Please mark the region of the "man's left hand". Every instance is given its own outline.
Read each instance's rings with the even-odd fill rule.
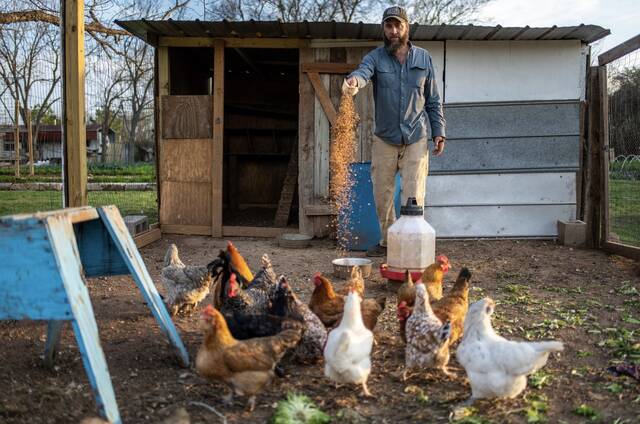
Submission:
[[[435,145],[433,152],[432,152],[434,156],[438,156],[442,154],[444,150],[445,141],[444,137],[440,136],[436,136],[433,140]]]

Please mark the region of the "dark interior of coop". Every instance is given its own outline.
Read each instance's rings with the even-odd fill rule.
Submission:
[[[223,212],[223,225],[232,226],[275,227],[274,222],[279,203],[287,204],[286,197],[291,197],[286,226],[298,226],[298,195],[297,184],[297,147],[299,95],[299,54],[297,49],[225,48],[224,105]],[[211,95],[213,91],[213,64],[214,50],[210,48],[173,48],[169,51],[171,67],[170,84],[172,95]]]

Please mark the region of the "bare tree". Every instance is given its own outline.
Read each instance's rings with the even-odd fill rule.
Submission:
[[[34,150],[36,150],[41,121],[45,114],[59,99],[56,89],[60,80],[59,56],[56,48],[58,44],[57,33],[54,27],[42,22],[23,22],[3,26],[0,32],[0,79],[12,100],[18,99],[20,107],[20,115],[23,121],[27,123],[27,110],[34,101],[32,92],[37,91],[44,94],[36,101],[40,106],[31,118],[31,125],[35,125],[34,138]],[[0,102],[8,113],[14,106],[5,104],[7,97],[0,97]]]
[[[411,22],[417,22],[421,24],[433,25],[442,24],[461,24],[469,22],[475,18],[478,11],[492,0],[401,0],[397,3],[406,8]]]

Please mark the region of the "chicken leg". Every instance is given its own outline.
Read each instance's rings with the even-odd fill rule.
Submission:
[[[369,397],[374,397],[371,393],[368,388],[367,383],[365,380],[362,384],[363,392],[364,396]]]

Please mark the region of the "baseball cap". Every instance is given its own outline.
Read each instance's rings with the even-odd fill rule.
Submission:
[[[394,6],[386,9],[383,14],[382,23],[391,18],[395,18],[408,24],[408,17],[407,13],[405,9],[399,6]]]

